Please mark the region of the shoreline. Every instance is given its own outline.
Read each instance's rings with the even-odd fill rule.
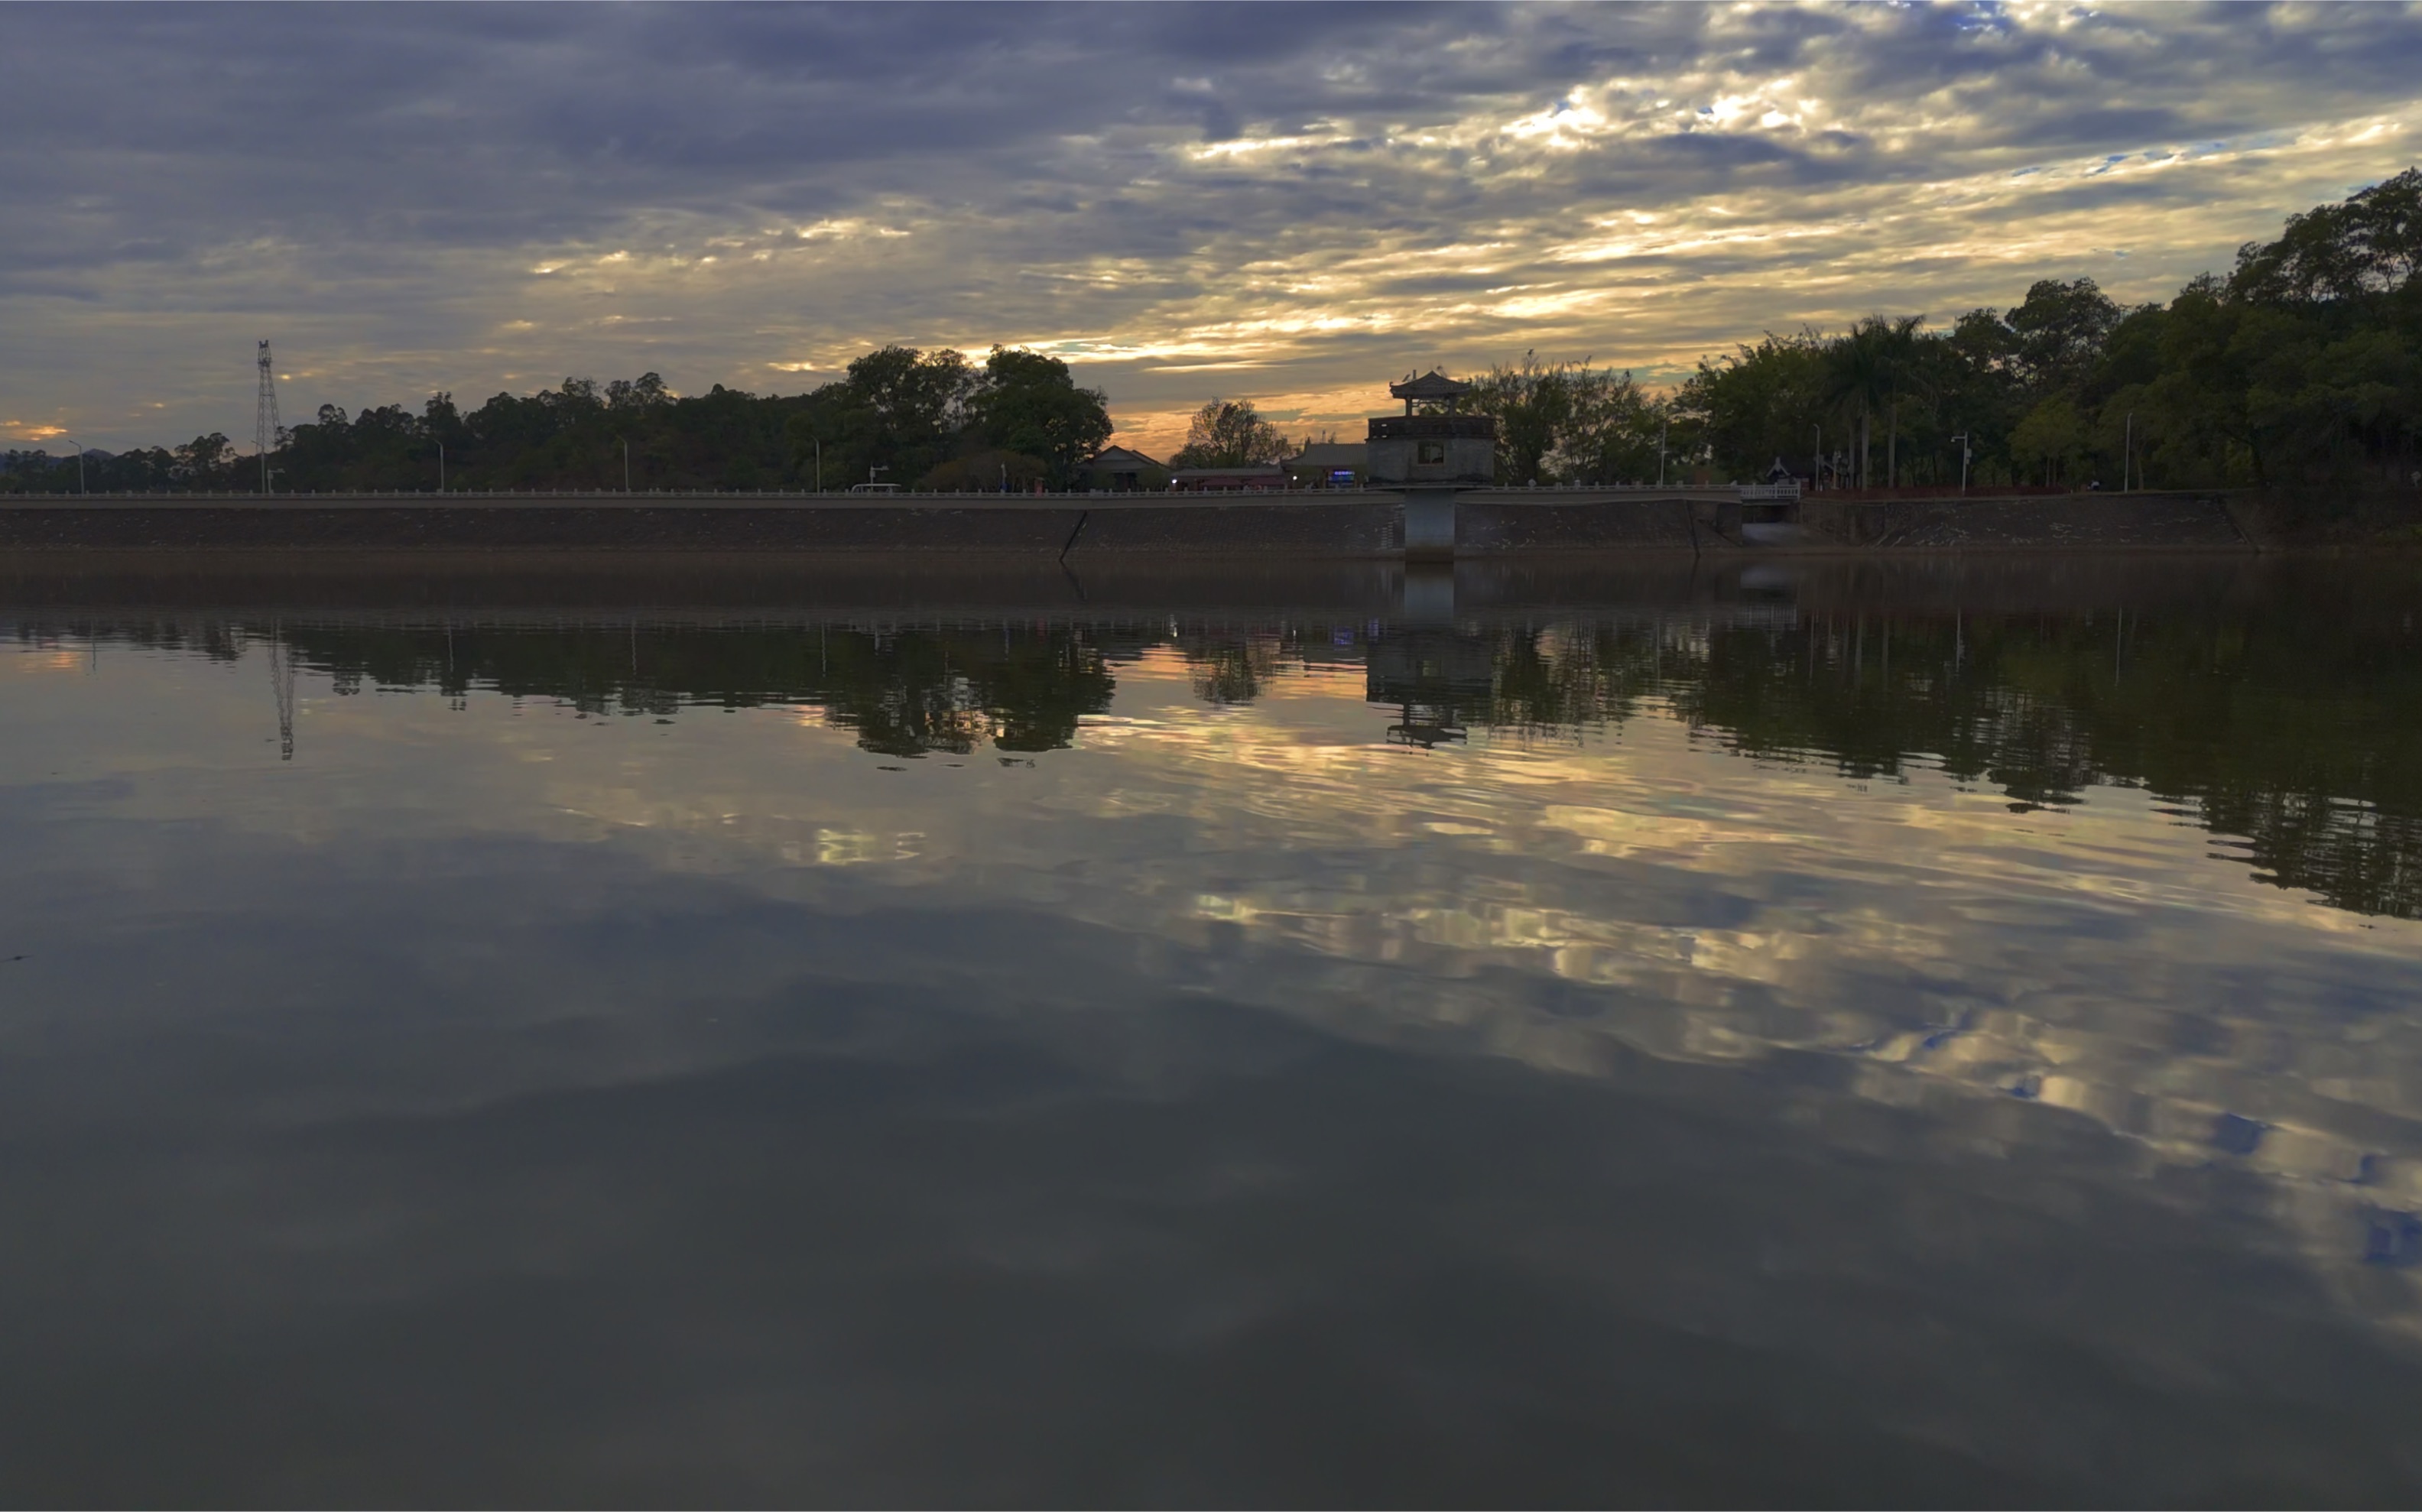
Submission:
[[[0,625],[18,632],[150,618],[197,622],[216,617],[400,624],[503,622],[546,627],[667,622],[762,625],[865,617],[875,621],[1153,620],[1173,612],[1236,623],[1298,617],[1392,618],[1451,606],[1454,616],[1669,612],[1717,606],[1980,611],[2212,606],[2288,585],[2327,593],[2351,577],[2394,584],[2400,601],[2422,576],[2422,559],[2405,555],[2350,560],[2305,553],[1815,553],[1698,555],[1683,551],[1502,555],[1437,565],[1376,559],[1123,554],[1061,562],[1040,556],[389,551],[225,551],[203,553],[56,549],[0,553]]]
[[[1401,560],[1405,553],[1406,495],[1392,490],[1226,495],[466,494],[0,496],[0,550],[259,551],[728,553],[824,556],[1271,557]],[[1588,552],[1768,556],[1963,553],[2255,552],[2265,550],[2230,495],[2189,491],[1864,500],[1813,495],[1794,504],[1748,503],[1736,488],[1463,489],[1454,495],[1454,555],[1459,559]]]

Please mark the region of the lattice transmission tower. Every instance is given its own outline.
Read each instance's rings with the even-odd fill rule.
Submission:
[[[291,761],[294,755],[295,667],[290,652],[283,644],[282,623],[273,622],[268,646],[270,676],[278,726],[282,761]]]
[[[273,358],[270,340],[262,339],[258,342],[258,387],[256,442],[261,475],[261,492],[270,494],[272,476],[269,462],[270,454],[278,442],[280,429],[275,392]]]

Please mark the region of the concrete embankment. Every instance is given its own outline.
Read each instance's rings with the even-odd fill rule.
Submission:
[[[1169,503],[1166,495],[1146,505],[1066,496],[862,501],[842,497],[703,495],[525,495],[486,496],[375,496],[279,497],[228,496],[155,500],[132,497],[87,504],[0,504],[0,548],[93,546],[181,550],[237,549],[637,550],[732,552],[1058,554],[1073,546],[1087,551],[1263,552],[1382,557],[1393,549],[1398,506],[1352,495],[1341,502]]]
[[[1404,508],[1400,495],[1371,492],[1255,496],[1032,496],[508,495],[487,496],[199,496],[0,500],[0,549],[108,547],[163,550],[282,549],[604,550],[1097,556],[1128,553],[1370,558],[1402,554]],[[1720,491],[1644,493],[1478,491],[1458,500],[1458,549],[1480,552],[1693,546],[1692,511],[1711,509]]]
[[[2233,516],[2227,496],[2212,493],[2141,493],[1958,497],[1841,502],[1819,495],[1801,501],[1800,524],[1806,534],[1845,546],[1932,550],[2056,549],[2201,549],[2251,550],[2254,543]]]
[[[1030,556],[1096,559],[1118,554],[1362,559],[1402,557],[1405,545],[1403,496],[1374,492],[1254,496],[866,496],[674,494],[0,496],[0,549],[574,551]],[[2084,549],[2251,549],[2222,496],[2181,494],[1835,502],[1819,496],[1801,502],[1789,526],[1747,526],[1734,489],[1472,489],[1455,499],[1455,554],[1468,558],[1568,552]]]
[[[897,625],[1049,622],[1146,622],[1179,614],[1187,623],[1237,626],[1345,618],[1402,621],[1411,609],[1448,604],[1455,617],[1616,616],[1721,606],[1857,612],[1892,607],[1947,615],[2110,609],[2208,611],[2288,591],[2318,595],[2353,591],[2364,603],[2409,603],[2422,580],[2422,559],[2337,559],[2292,553],[1519,553],[1411,568],[1392,559],[1120,554],[1061,563],[1046,556],[370,551],[165,552],[47,550],[0,554],[0,636],[80,636],[146,625],[200,643],[210,621],[513,626],[540,628],[631,623],[732,626],[827,622]]]

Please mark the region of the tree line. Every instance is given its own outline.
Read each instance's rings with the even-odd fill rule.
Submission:
[[[1917,314],[1871,314],[1843,330],[1770,334],[1706,361],[1671,392],[1645,391],[1628,370],[1525,356],[1477,376],[1462,408],[1498,420],[1497,480],[1504,485],[1756,480],[1778,469],[1834,488],[2251,486],[2274,488],[2414,482],[2422,382],[2422,170],[2409,170],[2347,199],[2291,217],[2278,240],[2243,244],[2229,276],[2199,275],[2168,302],[2122,307],[2088,277],[2037,280],[2016,307],[1974,308],[1938,327]],[[1194,418],[1182,465],[1277,461],[1291,446],[1245,402],[1212,401]]]
[[[1288,668],[1366,666],[1366,696],[1376,703],[1421,702],[1450,721],[1530,740],[1668,717],[1757,759],[1808,764],[1854,781],[1894,781],[1920,769],[1997,792],[2016,810],[2074,806],[2099,785],[2138,786],[2161,801],[2188,803],[2207,828],[2245,838],[2257,876],[2357,912],[2422,919],[2422,665],[2401,598],[2383,591],[2347,596],[2342,564],[2275,576],[2271,592],[2241,600],[2167,599],[2148,609],[2119,613],[1804,612],[1788,623],[1719,624],[1678,636],[1638,619],[1371,630],[1357,617],[1312,617],[1248,631],[1109,622],[910,627],[878,633],[862,626],[543,628],[212,623],[196,643],[170,620],[117,631],[146,644],[191,644],[228,659],[271,635],[340,695],[386,686],[560,699],[590,714],[676,717],[685,709],[813,704],[874,754],[1023,757],[1073,745],[1083,717],[1109,710],[1123,669],[1160,647],[1186,658],[1197,697],[1219,705],[1252,702]]]
[[[1776,467],[1846,488],[2006,486],[2300,487],[2414,482],[2422,387],[2422,170],[2411,169],[2349,198],[2291,217],[2276,241],[2244,244],[2229,275],[2198,275],[2169,302],[2122,307],[2088,277],[2037,280],[2015,307],[1973,309],[1938,327],[1915,314],[1872,314],[1844,330],[1769,334],[1708,361],[1669,394],[1643,395],[1627,372],[1532,359],[1491,370],[1468,406],[1500,417],[1499,480],[1512,483],[1644,481],[1661,465],[1711,480],[1756,480]]]
[[[841,487],[871,481],[930,489],[1068,487],[1113,431],[1102,393],[1077,386],[1062,359],[1022,349],[995,348],[980,366],[955,351],[890,346],[853,360],[842,378],[799,396],[756,395],[718,385],[703,395],[675,396],[655,372],[602,385],[582,377],[526,397],[501,392],[467,413],[446,391],[432,395],[417,412],[396,404],[352,414],[324,403],[312,419],[283,431],[265,465],[278,492],[446,489],[729,489]],[[174,448],[149,448],[86,461],[84,486],[94,491],[244,490],[260,487],[264,465],[215,433]],[[78,486],[75,461],[11,451],[0,490],[73,492]]]
[[[1672,391],[1648,391],[1627,370],[1525,356],[1479,375],[1465,407],[1499,420],[1498,480],[1508,484],[1754,480],[1776,468],[1843,488],[2251,485],[2276,489],[2414,483],[2422,394],[2422,169],[2411,169],[2346,199],[2290,217],[2277,240],[2242,245],[2228,275],[2199,275],[2168,302],[2122,307],[2088,277],[2037,280],[2015,307],[1974,308],[1939,326],[1918,314],[1875,313],[1837,332],[1769,333],[1706,361]],[[601,386],[581,378],[527,397],[500,393],[466,414],[441,392],[415,411],[392,404],[350,416],[333,404],[282,434],[267,464],[280,490],[459,488],[800,488],[875,481],[932,489],[1072,487],[1113,431],[1103,394],[1077,386],[1060,358],[997,346],[979,367],[955,351],[891,346],[857,358],[837,382],[788,398],[724,388],[678,398],[653,373]],[[96,491],[258,487],[263,465],[214,433],[182,445],[86,459],[83,485]],[[1171,466],[1221,466],[1282,460],[1298,447],[1246,400],[1213,399],[1197,413]],[[73,491],[75,459],[9,451],[0,491]]]

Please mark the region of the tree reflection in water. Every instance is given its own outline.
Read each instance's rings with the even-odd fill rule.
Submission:
[[[1183,657],[1200,700],[1246,705],[1310,665],[1361,664],[1376,737],[1427,747],[1458,740],[1568,741],[1609,738],[1634,717],[1675,717],[1747,759],[1828,766],[1851,781],[1894,780],[1923,768],[2003,793],[2016,811],[2081,803],[2097,784],[2143,788],[2217,833],[2243,838],[2257,876],[2356,912],[2422,918],[2422,660],[2401,600],[2349,604],[2309,593],[2218,606],[2097,612],[1867,611],[1747,603],[1669,612],[1397,624],[1319,617],[1224,624],[1070,621],[681,625],[639,621],[558,625],[278,623],[207,619],[92,626],[20,624],[20,637],[93,633],[228,658],[272,637],[341,695],[370,686],[558,699],[590,714],[676,717],[684,709],[810,705],[882,756],[1051,751],[1073,744],[1083,717],[1109,711],[1122,663],[1159,649]]]

